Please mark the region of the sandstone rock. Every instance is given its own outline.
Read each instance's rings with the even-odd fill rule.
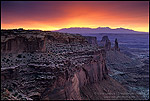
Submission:
[[[97,46],[98,45],[97,40],[97,38],[96,37],[88,36],[84,36],[87,40],[89,44],[91,44]]]
[[[9,68],[7,68],[3,69],[1,73],[1,77],[5,77],[2,80],[4,87],[4,82],[8,80],[11,82],[15,79],[17,79],[22,85],[23,83],[22,88],[17,87],[18,90],[22,89],[22,90],[26,89],[30,96],[31,91],[26,88],[31,88],[31,86],[35,87],[33,86],[39,85],[40,86],[36,86],[41,89],[41,85],[45,90],[47,89],[54,89],[49,91],[40,90],[40,92],[35,90],[32,91],[37,92],[38,92],[42,95],[34,95],[30,97],[33,99],[77,99],[81,100],[80,91],[80,87],[81,87],[88,84],[100,81],[106,79],[107,72],[107,68],[105,65],[105,61],[104,61],[106,54],[105,50],[95,50],[95,52],[91,52],[84,53],[85,51],[80,52],[79,54],[82,54],[82,56],[72,52],[72,58],[75,57],[75,60],[79,60],[76,62],[80,64],[75,65],[73,65],[77,63],[73,62],[70,62],[73,60],[69,60],[67,59],[64,64],[58,60],[59,62],[55,65],[53,64],[44,65],[44,63],[42,62],[36,62],[30,63],[27,65],[21,65],[14,68],[12,68],[12,73],[9,73]],[[57,68],[56,65],[60,66],[64,69],[61,69]],[[92,56],[85,55],[88,54],[87,53],[92,55]],[[88,60],[90,62],[86,63],[84,63]],[[20,71],[24,71],[25,72],[20,72]],[[66,71],[67,72],[62,72],[62,71]],[[25,75],[30,75],[30,78],[29,76]],[[32,81],[31,83],[28,81]],[[21,55],[20,60],[22,57]],[[23,77],[27,76],[26,77],[26,78]],[[54,88],[52,87],[55,86]]]
[[[108,37],[109,36],[103,36],[101,41],[100,42],[100,47],[104,47],[106,50],[110,50],[111,48],[111,43]]]
[[[115,44],[114,49],[118,51],[120,51],[118,44],[117,37],[115,40]]]
[[[1,45],[2,45],[1,48],[1,52],[4,53],[14,53],[25,52],[23,51],[27,52],[31,52],[42,51],[40,52],[45,51],[45,43],[44,39],[35,37],[32,37],[28,39],[27,37],[21,36],[17,36],[15,37],[2,42]]]
[[[14,33],[14,31],[12,30],[1,30],[2,35],[1,40],[1,52],[4,53],[10,53],[27,52],[43,52],[45,51],[46,43],[50,42],[51,43],[66,43],[64,44],[71,43],[87,43],[87,40],[83,36],[67,34],[63,33],[56,32],[44,31],[37,31],[23,30],[19,30],[19,32]],[[26,32],[22,34],[19,33],[22,32]],[[5,34],[6,33],[8,34]]]
[[[75,35],[64,33],[53,32],[45,31],[28,31],[24,32],[28,35],[22,34],[18,37],[18,33],[14,34],[13,30],[8,33],[13,33],[12,35],[13,37],[8,36],[7,38],[2,40],[2,51],[1,49],[3,61],[1,60],[2,64],[1,69],[1,88],[12,88],[17,91],[29,97],[34,100],[82,100],[83,98],[82,94],[88,95],[86,99],[94,99],[95,96],[91,96],[95,93],[100,94],[101,89],[103,89],[102,92],[106,93],[110,91],[114,92],[114,89],[118,88],[118,91],[121,87],[122,89],[121,85],[118,87],[111,86],[111,82],[105,82],[110,80],[108,74],[108,70],[106,66],[106,50],[110,50],[110,45],[108,37],[103,37],[102,44],[104,41],[104,48],[100,48],[96,46],[90,45],[84,37],[80,35]],[[82,88],[86,87],[94,84],[99,85],[94,87],[89,90],[82,90]],[[100,100],[104,99],[102,95],[95,97]],[[12,63],[16,63],[17,66],[12,66],[11,68]],[[89,92],[93,94],[86,94]],[[114,81],[112,85],[115,85]],[[92,93],[95,90],[97,92]],[[109,87],[107,90],[107,85]],[[97,91],[94,89],[100,90]],[[13,55],[9,54],[13,53]],[[102,86],[102,88],[99,87]],[[23,31],[25,30],[20,30]]]

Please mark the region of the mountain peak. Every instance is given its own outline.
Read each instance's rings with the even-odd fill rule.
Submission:
[[[131,29],[127,29],[123,28],[119,27],[121,28],[112,29],[108,27],[99,27],[95,28],[81,27],[73,27],[69,28],[65,28],[58,30],[54,30],[58,32],[71,33],[77,33],[81,34],[86,33],[129,33],[134,34],[132,33],[137,34],[142,33],[146,34],[148,32],[141,32],[135,31]]]

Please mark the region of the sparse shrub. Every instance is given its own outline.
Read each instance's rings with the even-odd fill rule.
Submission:
[[[20,58],[21,58],[22,55],[20,54],[19,53],[17,57]]]
[[[6,63],[11,60],[7,59],[6,58]]]
[[[20,98],[22,98],[22,95],[17,96]]]
[[[14,95],[16,97],[18,94],[16,91]]]
[[[5,61],[4,57],[2,60],[3,61]]]
[[[13,92],[13,89],[11,88],[9,88],[8,91]]]

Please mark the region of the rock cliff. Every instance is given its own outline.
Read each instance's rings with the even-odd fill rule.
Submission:
[[[48,31],[43,32],[41,31],[36,31],[24,30],[17,32],[13,30],[2,30],[1,33],[2,33],[1,38],[1,52],[4,53],[10,53],[27,52],[44,52],[46,48],[45,44],[46,46],[47,41],[51,42],[66,43],[66,44],[71,43],[88,43],[85,38],[80,35],[73,35],[65,33],[52,32]]]
[[[72,59],[68,60],[62,60],[65,62],[54,61],[59,63],[55,64],[50,64],[44,65],[44,63],[42,62],[34,62],[30,63],[27,65],[22,65],[6,68],[2,68],[1,76],[2,84],[4,88],[13,89],[13,88],[17,90],[19,92],[23,91],[22,93],[26,95],[33,95],[28,97],[35,99],[37,99],[36,98],[45,100],[52,99],[54,100],[59,99],[81,99],[80,90],[80,88],[88,84],[92,84],[92,83],[104,80],[108,74],[104,59],[106,54],[104,50],[100,50],[96,52],[80,52],[81,55],[82,53],[82,57],[77,54],[71,53],[70,55],[74,55],[77,57],[72,57]],[[73,64],[71,60],[77,61],[79,62],[74,63]],[[33,92],[37,92],[34,95]],[[86,56],[87,54],[91,56]]]
[[[11,99],[20,100],[69,100],[96,99],[107,99],[100,93],[106,93],[107,96],[109,92],[113,92],[116,82],[114,81],[108,76],[108,72],[105,61],[106,53],[105,49],[101,48],[97,46],[90,45],[84,37],[80,35],[76,35],[61,33],[53,32],[31,31],[25,31],[29,33],[28,34],[10,35],[3,36],[2,41],[3,46],[1,46],[2,50],[1,49],[2,54],[1,59],[1,88],[2,100],[6,99],[13,100]],[[116,92],[119,93],[126,93],[128,92],[117,82]],[[116,95],[114,99],[123,99],[124,96],[116,97],[120,95]],[[134,99],[130,95],[126,95],[128,99]],[[94,92],[93,90],[98,88],[98,91]],[[106,89],[105,82],[107,86],[109,85],[108,89]],[[112,81],[113,87],[110,83]],[[8,34],[6,30],[5,33]],[[123,89],[125,90],[120,90],[118,89]],[[96,98],[99,94],[100,96]]]
[[[108,37],[109,36],[103,36],[101,41],[100,42],[100,47],[102,47],[106,49],[106,50],[110,50],[111,48],[111,43]]]
[[[44,37],[40,38],[42,37],[37,38],[39,37],[34,37],[32,36],[28,38],[29,37],[23,36],[17,35],[19,36],[12,36],[12,37],[8,39],[9,38],[5,38],[1,43],[1,52],[4,53],[4,52],[8,53],[12,53],[25,52],[33,52],[38,51],[36,50],[43,52],[41,51],[45,51],[45,41]]]

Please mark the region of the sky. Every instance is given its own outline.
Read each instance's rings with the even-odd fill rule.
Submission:
[[[94,28],[101,27],[120,28],[124,28],[131,29],[136,31],[149,32],[149,1],[1,1],[1,29],[10,29],[19,28],[30,29],[51,30],[57,30],[62,28],[79,27],[85,27]]]

